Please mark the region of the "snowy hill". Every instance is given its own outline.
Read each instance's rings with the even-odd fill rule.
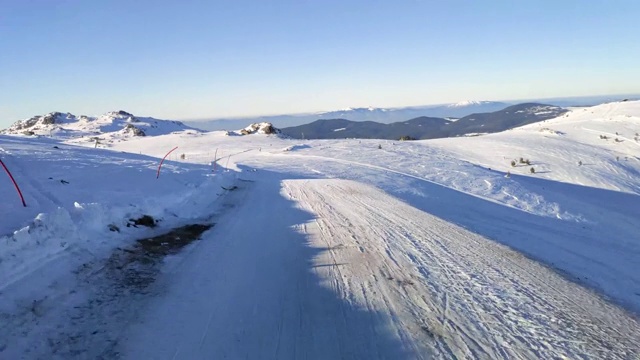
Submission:
[[[470,134],[495,133],[516,127],[545,120],[559,116],[567,111],[566,109],[552,105],[536,103],[525,103],[511,106],[498,111],[482,113],[475,113],[461,118],[447,126],[438,137],[451,137]]]
[[[28,207],[23,207],[7,176],[0,177],[0,358],[107,357],[117,354],[124,358],[210,358],[223,353],[232,358],[258,358],[267,353],[279,358],[466,358],[516,359],[535,358],[629,358],[640,352],[640,289],[638,220],[640,213],[640,102],[627,101],[576,109],[545,121],[490,135],[407,142],[376,140],[296,140],[275,136],[226,136],[225,132],[165,131],[154,136],[125,136],[104,150],[72,137],[0,136],[0,157],[22,189]],[[162,250],[181,237],[174,234],[150,246],[151,239],[185,225],[213,226],[181,251]],[[29,128],[55,125],[82,133],[93,131],[78,118],[62,114],[33,121]],[[116,121],[93,119],[102,135],[117,134],[132,122],[122,113]],[[153,217],[153,229],[136,224],[145,214]],[[244,130],[255,133],[267,127],[259,124]]]
[[[122,110],[113,111],[97,117],[91,117],[83,115],[79,116],[68,113],[53,112],[45,115],[34,117],[16,122],[7,129],[0,131],[0,134],[10,134],[50,136],[55,138],[72,139],[84,138],[85,141],[93,142],[95,137],[99,137],[107,143],[139,136],[152,136],[163,135],[186,130],[195,131],[199,130],[185,125],[178,121],[161,120],[148,117],[138,117]]]
[[[433,140],[429,144],[451,152],[462,158],[477,164],[506,172],[510,171],[514,173],[530,170],[531,166],[522,166],[518,163],[516,169],[509,164],[511,160],[523,157],[532,161],[538,177],[619,191],[630,192],[640,194],[640,189],[636,171],[640,156],[640,101],[610,103],[584,108],[577,108],[559,117],[524,126],[504,132],[465,139],[443,139]]]

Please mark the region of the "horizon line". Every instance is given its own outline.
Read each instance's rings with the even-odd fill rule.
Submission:
[[[265,117],[290,116],[299,116],[314,115],[350,109],[370,108],[379,109],[402,109],[428,107],[444,106],[466,101],[489,102],[502,102],[511,103],[511,105],[532,101],[559,100],[585,99],[594,98],[619,97],[623,98],[628,97],[640,97],[640,93],[623,93],[619,94],[567,96],[542,98],[501,99],[499,100],[462,100],[458,102],[437,103],[416,105],[412,105],[389,107],[361,106],[335,110],[323,110],[293,113],[277,113],[265,114],[245,115],[231,116],[213,117],[191,118],[177,118],[174,120],[185,121],[191,121],[195,122],[202,121],[213,121],[236,120]]]

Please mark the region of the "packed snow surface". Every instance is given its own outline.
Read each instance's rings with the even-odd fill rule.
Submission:
[[[133,137],[97,148],[89,142],[29,136],[0,136],[0,156],[21,186],[28,206],[24,209],[6,176],[0,189],[0,358],[292,358],[487,358],[496,359],[583,358],[634,359],[640,354],[640,276],[638,270],[640,199],[640,102],[620,102],[575,109],[559,118],[496,134],[411,142],[372,140],[289,140],[255,131],[247,136],[225,136],[224,132],[202,133],[189,130],[157,136]],[[216,224],[196,242],[157,265],[131,264],[135,241],[182,225],[201,222]],[[145,213],[158,221],[156,228],[126,227]],[[177,146],[165,161],[157,179],[159,159]]]

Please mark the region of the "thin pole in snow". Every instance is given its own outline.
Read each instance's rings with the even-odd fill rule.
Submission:
[[[15,188],[18,193],[23,205],[23,207],[26,207],[27,206],[21,191],[17,183],[12,175],[2,160],[0,158],[0,163],[10,178]]]
[[[159,178],[161,167],[164,161],[169,154],[178,148],[177,145],[176,147],[169,151],[163,158],[160,162],[157,171],[157,179]]]

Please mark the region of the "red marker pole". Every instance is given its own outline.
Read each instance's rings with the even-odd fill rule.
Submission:
[[[10,178],[13,183],[14,186],[19,195],[23,205],[25,207],[27,206],[21,191],[17,183],[12,175],[2,160],[0,158],[0,163]]]
[[[163,158],[160,162],[158,167],[157,174],[157,179],[159,178],[161,167],[164,161],[169,154],[178,148],[177,145],[176,147],[169,151]]]

